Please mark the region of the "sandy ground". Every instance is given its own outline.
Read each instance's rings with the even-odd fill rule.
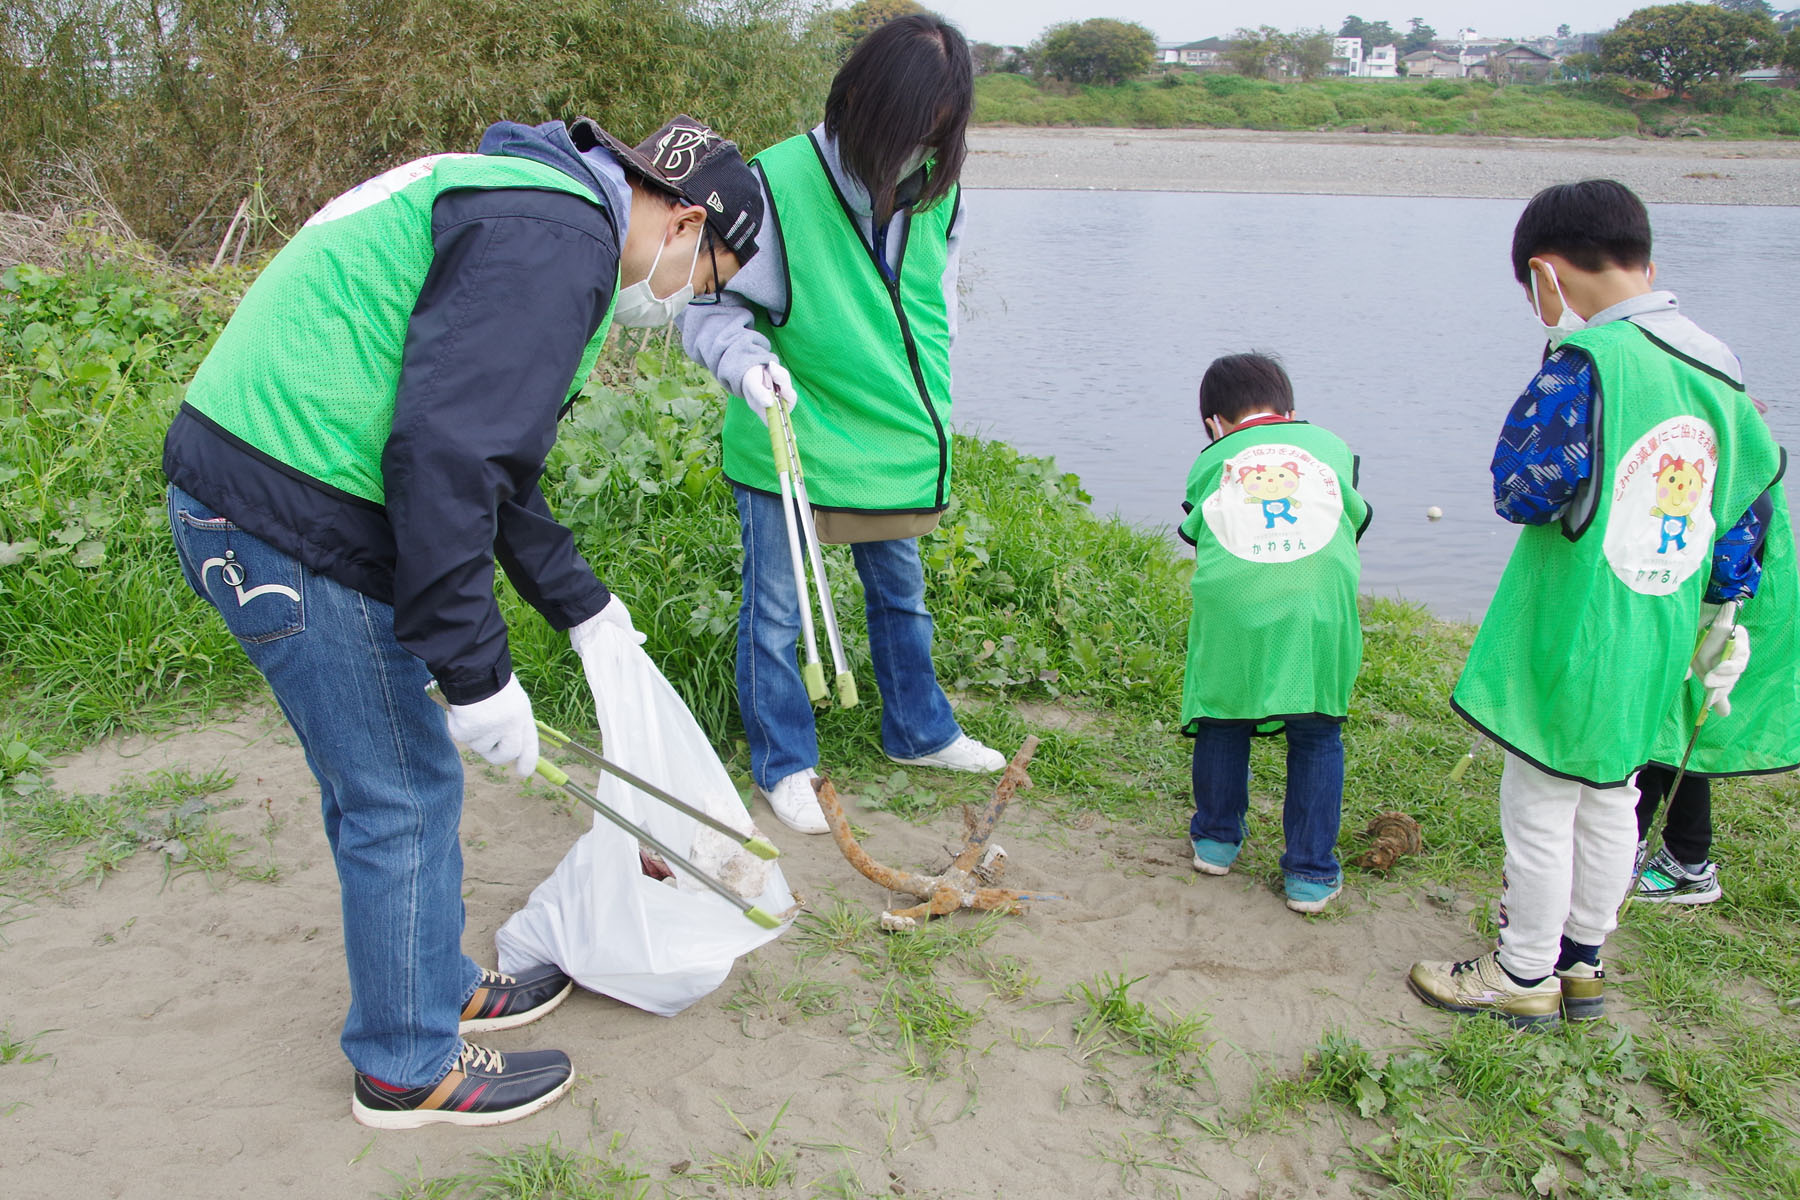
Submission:
[[[747,982],[771,994],[798,976],[870,990],[844,959],[799,961],[791,934],[751,956],[718,991],[675,1019],[656,1018],[584,992],[539,1024],[486,1039],[501,1050],[556,1046],[571,1052],[581,1076],[573,1093],[546,1114],[502,1129],[374,1134],[349,1119],[350,1072],[335,1043],[345,1001],[337,893],[309,775],[285,725],[256,709],[233,722],[172,737],[99,744],[58,766],[58,788],[100,792],[124,776],[172,764],[237,773],[219,824],[244,838],[246,866],[279,865],[276,883],[165,874],[156,856],[142,852],[109,880],[14,910],[0,932],[5,1023],[52,1057],[0,1074],[0,1192],[17,1197],[369,1196],[393,1191],[401,1179],[471,1170],[478,1151],[537,1144],[554,1135],[578,1149],[623,1133],[625,1152],[655,1174],[745,1148],[729,1113],[760,1130],[789,1102],[774,1149],[798,1151],[798,1187],[849,1166],[871,1195],[1012,1197],[1184,1194],[1271,1198],[1352,1195],[1344,1130],[1335,1124],[1247,1138],[1209,1138],[1167,1111],[1172,1100],[1216,1115],[1243,1107],[1259,1067],[1293,1070],[1324,1030],[1337,1025],[1384,1046],[1410,1025],[1443,1022],[1404,991],[1402,973],[1413,957],[1476,949],[1467,896],[1446,906],[1407,885],[1371,886],[1358,875],[1333,916],[1312,921],[1287,913],[1269,886],[1252,878],[1198,879],[1186,861],[1186,797],[1170,796],[1166,837],[1098,821],[1058,825],[1024,799],[999,831],[1012,856],[1007,883],[1066,895],[1008,923],[986,950],[1019,957],[1042,979],[1022,1001],[987,997],[971,973],[956,994],[985,1012],[965,1068],[931,1084],[899,1077],[894,1054],[858,1034],[847,1011],[807,1017],[779,1002],[732,1011]],[[586,825],[581,817],[472,769],[464,828],[469,953],[491,964],[493,934]],[[1065,988],[1108,971],[1148,977],[1132,993],[1157,1005],[1211,1014],[1211,1079],[1176,1097],[1145,1092],[1139,1061],[1116,1054],[1092,1060],[1074,1044]],[[790,882],[817,909],[839,898],[874,913],[889,898],[852,872],[828,840],[777,832]],[[898,865],[936,867],[961,826],[953,814],[924,827],[862,811],[872,853]],[[1184,1170],[1119,1166],[1127,1148]],[[979,801],[989,785],[971,779],[968,798]],[[1164,1125],[1185,1141],[1158,1143]]]
[[[1250,131],[1038,128],[987,126],[971,129],[964,181],[972,187],[1527,198],[1546,185],[1595,175],[1619,179],[1650,203],[1800,205],[1800,142],[1733,142],[1698,139],[1585,141],[1387,134],[1269,133]]]

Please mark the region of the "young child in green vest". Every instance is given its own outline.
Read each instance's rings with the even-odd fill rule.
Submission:
[[[1216,359],[1202,378],[1199,409],[1211,440],[1190,471],[1181,536],[1196,548],[1182,713],[1183,732],[1193,738],[1194,815],[1189,826],[1196,870],[1225,876],[1241,851],[1249,799],[1249,753],[1251,736],[1286,732],[1287,768],[1282,866],[1287,907],[1302,914],[1322,912],[1341,890],[1343,876],[1335,854],[1345,767],[1340,729],[1362,659],[1357,542],[1370,521],[1370,507],[1355,490],[1359,461],[1333,433],[1295,418],[1291,382],[1279,363],[1261,354],[1239,354]]]
[[[1506,847],[1497,948],[1474,959],[1413,964],[1409,984],[1426,1003],[1456,1012],[1493,1014],[1518,1026],[1599,1016],[1604,1002],[1600,952],[1631,879],[1637,838],[1635,773],[1646,761],[1679,765],[1703,704],[1714,707],[1689,767],[1707,774],[1783,766],[1794,740],[1793,542],[1779,488],[1782,454],[1744,390],[1736,356],[1678,312],[1675,296],[1655,289],[1648,215],[1638,198],[1616,181],[1594,180],[1548,188],[1530,201],[1514,232],[1512,267],[1550,341],[1546,359],[1506,420],[1493,463],[1496,510],[1523,528],[1454,693],[1453,708],[1506,751],[1500,790],[1500,821]],[[1734,703],[1726,698],[1746,670],[1753,633],[1764,664]]]

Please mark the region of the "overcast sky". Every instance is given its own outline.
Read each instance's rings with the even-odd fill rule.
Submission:
[[[1446,38],[1465,26],[1491,36],[1534,36],[1553,33],[1558,25],[1567,23],[1578,33],[1608,29],[1621,17],[1656,0],[1441,0],[1262,0],[1256,5],[1176,0],[921,0],[956,23],[971,40],[1020,45],[1033,40],[1048,24],[1105,15],[1137,22],[1151,29],[1160,41],[1188,41],[1227,34],[1240,25],[1270,24],[1284,29],[1325,25],[1334,33],[1350,12],[1372,21],[1385,19],[1403,33],[1411,16],[1420,16]]]

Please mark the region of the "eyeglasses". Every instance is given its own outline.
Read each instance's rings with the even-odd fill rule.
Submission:
[[[716,255],[715,241],[709,228],[702,230],[711,263],[713,290],[708,293],[695,295],[689,302],[689,306],[711,306],[720,304],[722,300],[722,287]]]

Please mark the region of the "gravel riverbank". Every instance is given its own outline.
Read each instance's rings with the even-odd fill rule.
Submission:
[[[980,188],[1131,190],[1526,198],[1548,184],[1595,176],[1617,178],[1651,203],[1800,205],[1800,142],[1648,141],[1622,138],[1604,141],[1488,138],[1398,134],[1282,133],[1230,130],[1079,129],[989,126],[970,129],[965,183]]]

